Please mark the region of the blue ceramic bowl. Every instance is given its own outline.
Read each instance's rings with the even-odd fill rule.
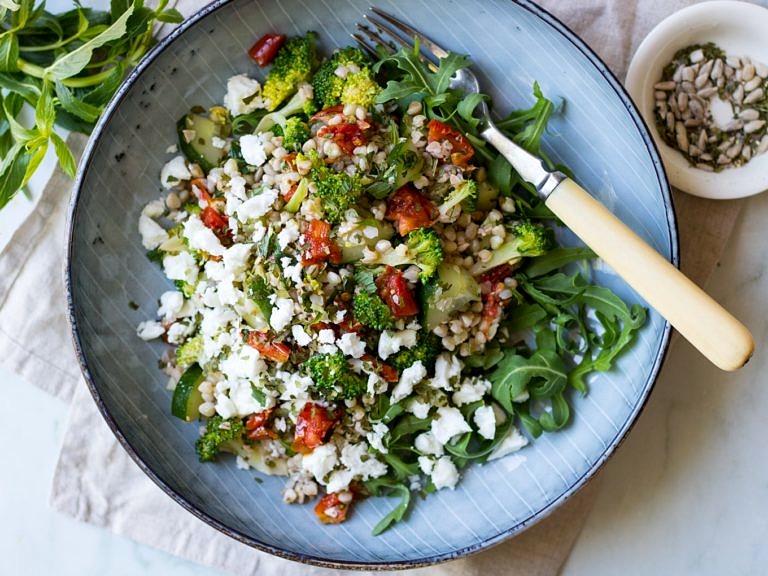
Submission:
[[[69,305],[75,341],[86,379],[102,413],[121,443],[146,473],[177,502],[208,523],[246,544],[295,560],[340,567],[409,567],[449,560],[474,552],[514,535],[549,514],[584,484],[613,452],[640,411],[653,385],[668,342],[669,326],[654,311],[631,351],[623,355],[613,371],[592,377],[589,396],[574,399],[573,422],[565,431],[541,437],[514,457],[467,469],[456,491],[442,491],[416,504],[407,520],[377,538],[370,535],[372,527],[394,504],[388,499],[369,499],[359,504],[348,522],[331,528],[317,524],[310,505],[285,506],[281,500],[282,478],[270,478],[260,484],[230,461],[199,466],[193,449],[198,430],[170,416],[166,378],[156,367],[164,345],[135,337],[137,323],[154,315],[158,296],[170,286],[159,267],[147,260],[136,228],[141,207],[159,195],[158,175],[175,137],[174,121],[193,106],[221,102],[227,77],[237,73],[258,74],[245,52],[263,33],[276,30],[295,35],[317,30],[324,50],[350,43],[349,33],[363,14],[354,2],[306,2],[302,0],[218,0],[179,27],[141,63],[118,93],[96,129],[82,161],[72,205],[68,261]],[[580,181],[664,256],[677,263],[676,227],[667,182],[656,150],[644,124],[622,87],[589,48],[562,24],[530,2],[475,0],[445,4],[383,0],[380,7],[406,19],[444,46],[471,55],[498,112],[528,106],[534,79],[550,98],[566,100],[564,113],[551,122],[546,152],[572,169]],[[618,278],[600,269],[594,277],[632,303],[640,298]]]

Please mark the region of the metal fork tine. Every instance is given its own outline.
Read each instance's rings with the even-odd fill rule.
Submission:
[[[405,38],[401,33],[393,29],[385,23],[369,15],[365,14],[364,17],[375,27],[381,32],[388,35],[401,45],[405,47],[412,47],[413,43],[412,39]],[[434,61],[420,50],[418,55],[420,60],[434,72],[438,67],[438,63]],[[381,36],[377,34],[377,38],[381,38]]]
[[[374,61],[378,59],[379,56],[374,48],[371,47],[363,37],[356,33],[351,34],[351,36],[357,43],[363,51],[367,53]]]
[[[445,58],[449,55],[448,52],[422,33],[402,22],[393,16],[373,6],[369,9],[374,13],[394,26],[411,38],[415,37],[418,38],[421,45],[426,47],[432,54],[439,58]]]
[[[389,53],[394,53],[397,51],[397,47],[394,42],[385,40],[377,31],[359,23],[357,25],[357,29],[365,35],[372,42],[374,47],[372,48],[370,44],[367,44],[368,51],[369,50],[373,49],[375,55],[375,46],[379,45],[384,47]]]

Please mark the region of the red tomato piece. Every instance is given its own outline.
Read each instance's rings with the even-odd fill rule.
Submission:
[[[389,307],[393,315],[397,318],[402,318],[412,316],[417,314],[419,310],[415,299],[402,272],[392,266],[387,266],[385,270],[376,280],[379,295]]]
[[[340,523],[346,520],[352,501],[346,502],[341,501],[338,493],[331,493],[322,497],[315,506],[314,511],[320,522],[324,524],[333,524]]]
[[[267,426],[272,414],[273,409],[269,409],[258,413],[251,414],[247,419],[245,423],[246,435],[248,439],[255,441],[267,439],[273,439],[277,438],[277,434]]]
[[[504,303],[500,295],[505,288],[504,279],[512,275],[513,269],[511,265],[507,264],[503,264],[492,269],[481,275],[478,279],[481,289],[481,293],[483,305],[482,316],[480,327],[486,338],[490,339],[492,336],[492,329],[495,323],[500,317],[503,310]]]
[[[333,427],[340,418],[341,414],[340,410],[333,410],[316,404],[311,402],[307,402],[298,415],[294,435],[294,441],[292,447],[295,451],[304,454],[310,453],[315,448],[324,443]]]
[[[192,179],[191,184],[193,193],[201,200],[205,202],[206,204],[211,205],[213,200],[208,190],[206,180],[203,178]]]
[[[228,218],[209,204],[202,210],[200,218],[205,226],[213,231],[223,245],[228,245],[232,240],[232,234],[229,228],[229,223]]]
[[[312,123],[319,121],[326,121],[332,117],[339,114],[343,114],[343,105],[339,104],[319,111],[310,118],[309,122]]]
[[[282,363],[288,361],[291,351],[289,346],[283,343],[271,341],[266,332],[250,331],[247,336],[246,343],[258,351],[264,357],[277,362]]]
[[[359,121],[353,122],[343,122],[333,125],[327,125],[322,127],[317,133],[317,137],[330,139],[338,145],[345,154],[352,154],[355,148],[368,144],[368,138],[366,133],[370,127],[369,122]]]
[[[413,230],[430,226],[436,221],[437,213],[434,203],[420,193],[409,183],[398,189],[388,201],[385,219],[395,222],[400,235],[404,235]]]
[[[382,378],[391,383],[398,382],[400,374],[398,370],[392,366],[381,361],[373,355],[365,353],[361,358],[364,362],[370,363],[375,371],[379,373]]]
[[[305,250],[302,255],[302,265],[307,266],[321,263],[328,261],[334,264],[340,263],[341,259],[341,251],[331,239],[330,236],[331,225],[327,222],[320,220],[311,220],[304,234],[304,244]]]
[[[430,143],[436,141],[441,142],[446,141],[450,143],[452,147],[451,156],[451,162],[458,166],[466,166],[474,154],[474,149],[465,135],[452,127],[435,119],[431,119],[427,125],[428,131],[427,141]]]
[[[260,67],[264,67],[270,64],[286,40],[286,35],[282,34],[265,34],[249,49],[248,53],[249,57],[257,63]]]

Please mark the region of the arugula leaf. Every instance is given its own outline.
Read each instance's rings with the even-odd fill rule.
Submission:
[[[402,520],[407,512],[410,504],[411,497],[411,493],[407,486],[401,483],[396,483],[384,477],[370,480],[364,484],[368,492],[375,496],[399,496],[401,500],[395,508],[378,522],[372,531],[372,535],[376,536],[384,532],[393,524]]]

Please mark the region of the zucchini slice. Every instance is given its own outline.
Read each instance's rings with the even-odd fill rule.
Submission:
[[[199,407],[203,402],[202,395],[198,388],[204,379],[203,371],[199,364],[194,363],[183,373],[177,384],[173,394],[172,400],[171,411],[173,415],[185,421],[190,422],[199,418]]]
[[[436,327],[450,319],[455,312],[465,310],[472,302],[481,300],[479,284],[469,272],[459,266],[448,264],[441,264],[438,268],[436,276],[430,282],[423,286],[420,292],[421,306],[424,316],[423,325],[430,332]]]
[[[190,113],[182,117],[177,123],[177,128],[180,150],[190,162],[196,163],[206,172],[219,165],[225,155],[225,150],[213,146],[213,137],[224,138],[227,134],[227,125],[215,122],[209,118],[200,114]]]

